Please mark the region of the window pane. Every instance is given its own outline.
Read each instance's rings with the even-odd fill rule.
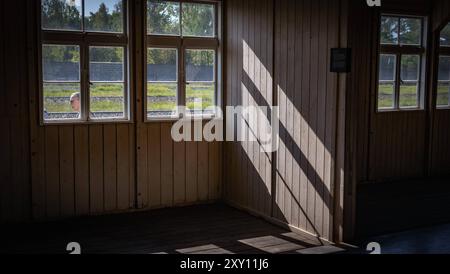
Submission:
[[[421,45],[421,40],[422,20],[420,19],[404,18],[400,18],[400,44],[407,45]]]
[[[80,51],[78,46],[67,45],[43,45],[42,50],[43,79],[45,81],[71,81],[78,82],[80,79]]]
[[[449,102],[450,96],[450,82],[440,82],[438,83],[437,98],[437,106],[441,107],[445,107],[450,105],[450,100]]]
[[[96,119],[107,119],[124,118],[125,100],[124,69],[124,48],[120,47],[90,47],[90,93],[90,117]]]
[[[147,87],[148,91],[147,106],[148,104],[148,116],[153,117],[162,117],[171,116],[176,113],[177,101],[177,91],[178,87],[177,83],[163,83],[149,82]]]
[[[80,83],[44,83],[43,88],[43,114],[44,120],[55,120],[78,119],[80,112],[81,108],[80,91]]]
[[[387,17],[383,16],[382,18],[381,16],[381,43],[384,44],[398,44],[398,26],[399,22],[398,18],[392,17]]]
[[[81,9],[81,0],[41,0],[41,13],[42,27],[43,29],[62,30],[81,30],[81,18],[82,14]]]
[[[201,110],[208,112],[214,112],[213,106],[215,106],[214,101],[215,83],[191,83],[187,85],[186,90],[187,98],[186,102],[188,110],[192,110],[195,112]]]
[[[438,76],[437,99],[437,106],[447,106],[450,104],[449,100],[450,92],[450,56],[440,56],[439,59],[439,71]]]
[[[215,37],[215,26],[214,24],[215,20],[215,16],[214,5],[209,4],[189,3],[183,3],[182,23],[183,35],[186,36]]]
[[[394,108],[394,94],[395,86],[394,82],[396,77],[396,55],[385,55],[380,55],[379,74],[378,100],[378,108],[383,109],[390,108]]]
[[[400,86],[399,106],[402,108],[414,107],[418,107],[418,83],[416,82],[411,82],[407,81],[409,82],[403,82]]]
[[[213,82],[215,77],[214,78],[215,50],[186,50],[186,80],[189,82]]]
[[[450,46],[450,23],[441,31],[440,40],[440,45],[443,46]]]
[[[90,116],[95,119],[105,119],[124,118],[124,83],[93,83],[90,87],[90,107],[91,111]]]
[[[404,81],[418,81],[419,77],[420,67],[420,56],[416,55],[402,55],[401,60],[401,80]]]
[[[86,31],[101,32],[112,32],[123,33],[123,5],[122,0],[89,0],[84,2],[85,7],[84,8],[85,19],[84,19]]]
[[[394,55],[389,55],[381,54],[380,57],[379,79],[381,81],[395,81],[396,67],[396,56]]]
[[[378,108],[381,109],[390,109],[394,107],[394,90],[395,88],[394,83],[382,82],[380,81],[378,89]]]
[[[109,81],[120,82],[124,81],[124,47],[90,47],[90,81],[95,82],[93,81],[111,82]]]
[[[450,56],[440,56],[439,59],[439,67],[438,80],[441,81],[450,81]]]
[[[418,107],[418,82],[420,70],[420,56],[416,55],[403,55],[401,58],[401,80],[399,102],[399,107]]]
[[[177,80],[177,69],[178,71],[177,62],[177,49],[163,49],[149,48],[147,52],[147,64],[148,68],[147,70],[147,74],[148,81],[157,82],[165,82],[169,81],[176,82]]]
[[[163,1],[157,0],[147,0],[147,30],[148,34],[167,35],[180,35],[180,4],[176,2]]]
[[[195,112],[200,111],[204,111],[209,107],[213,107],[215,99],[215,50],[186,50],[186,79],[187,83],[186,92],[186,102],[189,109]]]
[[[175,109],[177,105],[177,93],[178,87],[177,80],[178,82],[177,75],[178,68],[177,61],[177,49],[165,49],[149,48],[147,51],[147,79],[148,83],[147,88],[147,100],[148,116],[152,117],[165,116],[170,116],[175,114]]]

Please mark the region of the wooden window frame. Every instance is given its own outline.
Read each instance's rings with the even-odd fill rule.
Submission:
[[[147,28],[147,1],[144,0],[144,8],[145,12],[144,21],[145,45],[144,54],[144,90],[144,121],[147,122],[175,121],[183,118],[182,114],[178,112],[174,115],[170,116],[150,116],[148,113],[148,97],[147,60],[147,49],[152,48],[170,48],[177,49],[177,63],[178,67],[177,78],[178,83],[177,94],[177,104],[178,108],[186,106],[186,87],[187,83],[185,69],[185,52],[190,49],[197,50],[215,50],[214,78],[215,82],[214,99],[214,107],[221,106],[222,79],[221,75],[222,69],[221,65],[222,63],[222,23],[221,19],[222,13],[222,2],[219,0],[170,0],[166,1],[180,3],[180,35],[149,34]],[[215,20],[214,21],[214,29],[215,33],[214,37],[183,36],[182,29],[182,7],[183,3],[193,3],[214,5]],[[214,112],[213,114],[191,115],[187,115],[193,119],[209,119],[220,118],[221,113]]]
[[[427,38],[427,32],[428,18],[425,16],[420,16],[386,13],[381,13],[379,19],[379,27],[381,24],[381,17],[390,17],[397,18],[400,23],[401,19],[421,19],[421,45],[408,45],[400,44],[400,36],[399,34],[397,44],[381,44],[381,28],[378,34],[378,44],[379,48],[378,55],[378,61],[379,63],[380,56],[384,54],[397,56],[396,57],[394,87],[394,106],[387,108],[380,108],[378,104],[379,102],[379,65],[377,68],[377,77],[376,108],[376,112],[380,113],[387,112],[418,111],[423,111],[425,108],[426,84],[426,70]],[[418,55],[420,58],[418,78],[417,106],[411,107],[400,107],[400,91],[402,79],[401,78],[401,60],[403,55]],[[398,24],[398,32],[400,35],[400,24]]]
[[[123,33],[111,32],[87,31],[84,28],[84,0],[82,0],[81,30],[60,30],[46,29],[42,28],[41,12],[42,6],[41,1],[39,1],[37,11],[38,45],[38,54],[39,92],[39,113],[40,125],[77,124],[93,124],[116,123],[130,123],[132,119],[132,112],[130,78],[130,42],[129,31],[130,21],[129,6],[130,4],[128,0],[123,0]],[[43,74],[42,61],[42,49],[43,45],[70,45],[79,46],[80,50],[80,100],[81,104],[80,117],[77,119],[44,120]],[[90,102],[89,57],[89,49],[96,46],[103,47],[123,47],[124,51],[124,70],[123,74],[124,96],[124,116],[119,118],[104,118],[106,119],[91,118],[89,114],[90,106]]]

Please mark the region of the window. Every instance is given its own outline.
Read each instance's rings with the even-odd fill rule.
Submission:
[[[426,44],[424,35],[425,19],[420,17],[404,17],[384,15],[381,17],[380,32],[380,47],[379,62],[378,85],[378,94],[377,107],[379,111],[388,110],[423,109],[424,85],[425,44]]]
[[[450,22],[441,32],[440,36],[439,63],[438,79],[436,104],[438,108],[450,108]]]
[[[59,122],[77,122],[115,120],[129,120],[129,107],[128,76],[127,72],[128,68],[128,38],[126,32],[126,1],[118,0],[41,0],[41,25],[42,33],[41,37],[42,89],[42,117],[44,123]]]
[[[217,9],[217,2],[200,2],[147,0],[147,49],[146,53],[147,65],[147,95],[146,106],[148,119],[164,119],[171,118],[176,119],[185,114],[189,116],[215,116],[215,108],[218,104],[218,83],[217,85],[219,47]]]

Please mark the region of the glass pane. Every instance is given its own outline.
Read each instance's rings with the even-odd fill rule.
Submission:
[[[418,82],[409,81],[407,82],[403,82],[400,86],[399,106],[402,108],[414,107],[418,107]]]
[[[405,18],[401,18],[400,21],[400,44],[407,45],[421,45],[421,43],[422,20],[421,19]]]
[[[43,114],[44,120],[57,120],[74,119],[78,119],[80,115],[81,106],[80,93],[80,84],[76,83],[44,83],[43,88]]]
[[[85,12],[85,19],[84,19],[86,31],[101,32],[113,32],[122,33],[124,28],[123,25],[123,5],[122,0],[88,0],[84,2],[85,4],[84,10]]]
[[[214,112],[214,108],[211,108],[215,106],[214,100],[215,88],[215,83],[202,83],[197,82],[193,83],[189,83],[186,88],[186,94],[187,98],[186,100],[187,108],[191,110],[196,111],[202,110],[208,112]]]
[[[99,81],[104,82],[124,82],[124,47],[90,47],[90,81],[93,82]]]
[[[148,116],[155,117],[162,117],[174,115],[176,113],[177,99],[177,91],[178,87],[177,83],[165,83],[149,82],[147,87],[148,93],[147,102],[148,112]]]
[[[382,81],[395,81],[396,71],[396,56],[394,55],[388,55],[382,54],[380,55],[379,76],[379,80]]]
[[[148,115],[152,117],[163,116],[170,116],[175,114],[175,109],[177,105],[177,94],[178,88],[177,79],[178,75],[177,73],[178,69],[177,60],[177,49],[167,49],[149,48],[147,51],[147,79],[148,83],[147,90],[147,101]]]
[[[450,56],[440,56],[439,59],[439,67],[438,80],[441,81],[450,81]]]
[[[394,90],[395,88],[394,83],[384,82],[380,81],[378,89],[378,108],[381,109],[390,109],[394,107]]]
[[[186,78],[187,82],[213,82],[215,78],[214,76],[215,54],[215,50],[186,50]]]
[[[81,0],[41,0],[41,13],[42,27],[43,29],[62,30],[81,30],[81,18],[82,14],[81,9]]]
[[[450,23],[441,31],[440,40],[440,45],[443,46],[450,46]]]
[[[402,55],[401,60],[401,80],[404,81],[418,81],[419,77],[420,67],[420,56],[416,55]]]
[[[450,99],[450,83],[448,82],[438,82],[437,99],[437,106],[444,107],[449,106],[450,104],[449,97]]]
[[[183,36],[215,37],[215,26],[214,24],[215,20],[215,16],[214,5],[209,4],[189,3],[183,3],[182,20]]]
[[[124,118],[125,100],[124,71],[124,48],[120,47],[90,47],[90,79],[91,83],[90,88],[90,117],[96,119],[107,119]]]
[[[401,60],[401,80],[399,102],[399,107],[418,107],[418,91],[419,89],[418,84],[420,69],[420,56],[416,55],[402,55]]]
[[[80,51],[78,46],[68,45],[42,45],[42,50],[43,81],[55,81],[66,82],[71,81],[78,82],[80,79]]]
[[[159,82],[163,81],[165,82],[169,81],[176,82],[177,80],[177,49],[163,49],[149,48],[147,51],[147,67],[148,65],[147,73],[147,77],[148,81],[154,81]]]
[[[90,87],[90,108],[91,110],[90,117],[96,119],[105,119],[124,118],[124,83],[93,83]]]
[[[399,19],[395,17],[387,17],[383,16],[382,18],[381,16],[381,44],[398,44],[398,29]]]
[[[190,110],[197,111],[204,110],[209,107],[214,106],[215,88],[215,50],[186,50],[186,79],[187,83],[186,92],[186,100],[187,106]]]
[[[167,35],[180,35],[180,4],[176,2],[163,1],[159,0],[147,0],[147,30],[148,34]]]

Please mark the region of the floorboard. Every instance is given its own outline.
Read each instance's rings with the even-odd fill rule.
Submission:
[[[265,254],[294,253],[300,250],[320,246],[320,241],[307,235],[299,235],[273,225],[261,219],[222,204],[209,205],[157,210],[137,213],[72,219],[67,220],[6,227],[6,231],[1,238],[0,253],[67,253],[66,247],[69,242],[77,242],[81,245],[82,253],[87,254],[111,253],[118,254]]]

